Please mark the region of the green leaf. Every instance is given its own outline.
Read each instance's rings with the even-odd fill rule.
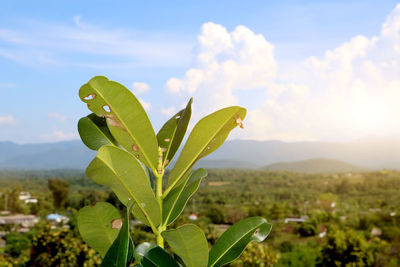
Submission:
[[[205,117],[198,122],[193,129],[176,163],[169,176],[167,190],[165,191],[165,195],[170,191],[193,166],[198,160],[214,151],[223,144],[232,129],[239,125],[242,127],[242,121],[246,114],[246,109],[236,106],[224,108]]]
[[[129,231],[129,210],[127,207],[126,216],[123,225],[119,232],[118,236],[109,249],[106,254],[102,262],[101,267],[119,266],[123,267],[127,266],[130,262],[132,258],[133,254],[133,243]]]
[[[111,146],[102,146],[99,150],[95,159],[91,162],[86,171],[87,176],[97,183],[110,187],[125,206],[132,198],[135,202],[135,206],[133,209],[134,214],[154,229],[159,225],[161,220],[160,215],[160,207],[151,188],[150,181],[141,164],[137,161],[133,155],[120,148]]]
[[[183,260],[184,264],[188,267],[206,267],[208,262],[208,245],[207,240],[202,230],[198,227],[192,224],[187,224],[189,225],[184,225],[174,230],[169,230],[162,232],[162,236],[165,238],[169,245],[176,254]]]
[[[149,242],[146,242],[142,243],[138,246],[135,248],[134,253],[134,257],[137,262],[141,262],[145,254],[150,250],[156,247],[157,247],[157,245]]]
[[[180,215],[189,199],[197,190],[203,178],[207,176],[207,170],[200,168],[195,171],[190,175],[188,175],[180,185],[172,189],[166,197],[163,202],[163,222],[166,222],[166,226],[170,224]]]
[[[83,240],[91,247],[101,254],[99,255],[104,256],[118,235],[119,229],[112,229],[112,222],[120,218],[120,214],[118,210],[112,205],[108,203],[104,202],[99,202],[94,206],[87,206],[81,209],[78,214],[77,219],[78,224],[78,228]]]
[[[106,118],[107,125],[111,133],[121,146],[134,155],[146,165],[155,170],[158,163],[158,146],[156,137],[153,128],[147,115],[144,109],[138,100],[129,90],[119,83],[109,80],[105,77],[101,76],[96,76],[80,88],[79,95],[82,101],[87,103],[89,109],[98,116]]]
[[[146,267],[179,267],[178,263],[163,249],[156,245],[151,243],[145,242],[136,247],[134,252],[134,256],[137,262],[139,262],[141,266]]]
[[[106,119],[99,117],[92,113],[86,117],[81,118],[78,123],[78,131],[83,142],[87,147],[93,150],[98,150],[101,146],[106,145],[113,145],[118,146],[118,144],[113,137],[110,132],[107,126]]]
[[[156,178],[155,178],[154,174],[151,169],[144,166],[144,169],[146,174],[148,178],[152,189],[155,189]]]
[[[188,103],[185,109],[183,109],[176,114],[169,120],[165,123],[158,133],[157,136],[159,146],[163,149],[163,160],[168,162],[164,166],[166,166],[170,163],[175,154],[179,147],[183,139],[187,129],[190,120],[191,114],[191,106],[193,99],[191,98]]]
[[[128,251],[127,260],[128,265],[134,261],[133,252],[134,254],[134,244],[132,239],[130,235],[129,238],[129,247]]]
[[[260,217],[252,217],[241,221],[228,228],[217,241],[210,251],[209,258],[208,266],[210,267],[214,266],[218,267],[233,261],[234,260],[239,257],[249,242],[253,240],[260,242],[264,240],[268,235],[271,231],[272,225],[267,222],[264,218]]]

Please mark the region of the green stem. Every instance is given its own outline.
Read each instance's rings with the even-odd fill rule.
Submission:
[[[160,176],[156,176],[156,198],[159,204],[160,208],[160,215],[162,219],[162,180],[162,175],[158,175]],[[159,224],[161,225],[158,227],[157,236],[157,245],[158,245],[163,248],[163,245],[164,241],[162,236],[161,235],[162,231],[166,229],[163,229],[163,224]]]
[[[161,148],[159,148],[159,161],[158,168],[155,172],[154,170],[153,172],[156,178],[156,198],[160,207],[160,217],[162,222],[162,215],[163,216],[162,212],[163,206],[162,193],[163,195],[162,188],[162,183],[164,172],[164,168],[162,164],[163,155],[162,152]],[[156,235],[157,237],[157,245],[161,247],[162,249],[164,246],[164,240],[161,234],[166,228],[164,224],[162,223],[158,226],[158,227]]]

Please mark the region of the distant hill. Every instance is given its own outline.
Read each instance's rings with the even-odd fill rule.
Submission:
[[[266,170],[277,171],[287,171],[307,173],[329,173],[352,172],[357,172],[365,170],[361,168],[341,161],[329,159],[311,159],[307,160],[292,162],[287,162],[277,163],[271,164],[262,168]]]
[[[216,168],[232,168],[255,169],[279,162],[292,162],[313,159],[329,159],[341,161],[365,169],[400,169],[400,140],[378,139],[367,139],[346,143],[312,142],[292,142],[270,141],[238,140],[232,140],[227,142],[220,148],[209,156],[198,163],[195,167]],[[85,169],[97,152],[90,150],[83,145],[80,140],[66,142],[35,144],[25,144],[21,145],[10,142],[0,142],[0,169],[63,169],[68,168]]]
[[[9,142],[0,142],[0,169],[22,170],[55,169],[85,169],[97,152],[88,149],[79,141],[70,141],[68,142],[47,143],[41,144],[26,144],[20,145]]]
[[[320,158],[334,159],[367,169],[400,169],[400,139],[390,139],[368,138],[346,143],[322,142],[293,142],[271,141],[237,140],[233,140],[226,143],[220,148],[209,156],[207,160],[220,160],[218,159],[245,161],[250,162],[256,165],[263,166],[278,162],[289,162]]]
[[[196,168],[217,169],[258,169],[259,167],[258,165],[248,162],[244,161],[230,160],[211,160],[203,159],[205,160],[201,160],[196,164]]]

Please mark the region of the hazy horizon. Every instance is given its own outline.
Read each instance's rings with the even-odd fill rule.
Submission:
[[[275,139],[268,139],[262,140],[256,139],[234,138],[229,138],[228,141],[248,141],[269,142],[295,143],[309,142],[322,143],[332,143],[343,144],[360,142],[361,141],[372,142],[385,140],[386,141],[400,141],[400,136],[387,136],[370,135],[348,140],[296,140],[290,141]],[[62,142],[81,141],[78,135],[75,139],[61,140],[55,140],[49,141],[37,140],[37,142],[20,142],[12,140],[0,140],[0,142],[10,142],[19,145],[42,144],[49,144]],[[186,137],[191,133],[187,133]]]

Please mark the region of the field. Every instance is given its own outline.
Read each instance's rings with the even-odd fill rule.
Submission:
[[[189,215],[196,214],[199,220],[193,221],[204,229],[209,243],[213,244],[227,226],[249,216],[263,216],[273,223],[273,231],[263,244],[253,243],[232,266],[337,266],[398,266],[400,262],[400,194],[400,172],[387,170],[372,172],[329,174],[306,174],[287,172],[236,170],[225,169],[223,170],[209,170],[209,175],[202,183],[197,193],[188,203],[178,224],[189,222]],[[0,210],[8,210],[13,213],[34,214],[40,218],[40,222],[25,233],[17,233],[21,226],[2,225],[0,231],[5,244],[0,250],[0,265],[23,266],[36,262],[37,266],[45,266],[49,259],[57,259],[60,266],[69,261],[78,266],[98,266],[101,258],[83,243],[76,227],[76,213],[81,207],[100,201],[106,201],[123,208],[113,193],[106,188],[96,185],[79,171],[61,170],[59,171],[9,172],[0,173],[1,196],[0,201]],[[133,239],[135,244],[152,238],[146,226],[135,224]],[[64,227],[60,224],[51,224],[46,219],[47,214],[56,212],[66,215],[70,220]],[[21,191],[28,191],[39,202],[26,204],[17,199]]]

